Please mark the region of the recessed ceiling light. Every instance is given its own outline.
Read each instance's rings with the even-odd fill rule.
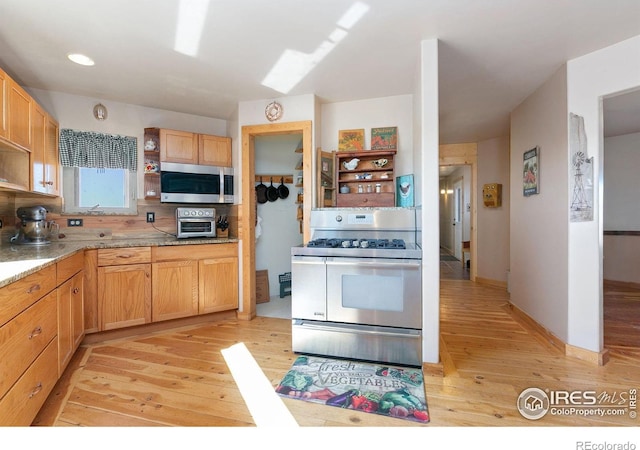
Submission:
[[[78,64],[86,66],[93,66],[95,63],[92,59],[87,56],[80,54],[68,54],[68,58],[72,61]]]

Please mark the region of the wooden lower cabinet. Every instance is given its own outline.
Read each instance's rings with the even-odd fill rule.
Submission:
[[[98,249],[96,256],[85,260],[85,272],[88,260],[97,262],[97,300],[98,331],[103,331],[223,311],[238,309],[238,259],[236,243],[225,243],[108,249]],[[86,311],[85,318],[93,316]],[[90,285],[88,291],[93,291]]]
[[[78,252],[53,265],[48,266],[0,289],[0,376],[0,426],[29,426],[64,370],[84,336],[83,283],[84,252]]]
[[[58,308],[58,331],[59,363],[58,367],[59,375],[61,376],[78,346],[84,336],[84,319],[83,296],[83,273],[79,272],[59,286],[57,290]]]
[[[229,256],[225,257],[207,259],[199,261],[199,313],[203,314],[234,309],[238,307],[238,256]]]
[[[57,365],[58,355],[57,336],[47,345],[45,349],[27,369],[0,401],[0,426],[29,426],[42,406],[58,380]]]
[[[198,315],[198,265],[196,261],[168,261],[152,263],[152,321],[154,322]]]
[[[58,372],[60,377],[84,336],[84,276],[83,272],[84,260],[84,252],[79,252],[57,263],[57,281],[58,333],[58,351],[59,355]]]
[[[98,297],[100,330],[107,330],[150,323],[151,319],[151,264],[126,264],[128,265],[106,266],[98,267]]]
[[[154,271],[153,276],[153,321],[238,309],[238,267],[237,244],[229,243],[227,244],[212,244],[158,247],[152,249]]]

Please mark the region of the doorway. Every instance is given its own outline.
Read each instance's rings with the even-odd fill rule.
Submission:
[[[298,201],[298,193],[303,194],[296,185],[298,172],[296,168],[301,164],[302,155],[296,152],[302,145],[302,133],[267,135],[256,136],[254,147],[255,155],[254,164],[257,182],[262,183],[270,189],[273,185],[278,193],[277,197],[262,198],[263,202],[258,201],[255,249],[256,261],[256,303],[256,315],[264,317],[291,318],[291,296],[282,292],[280,278],[284,279],[291,270],[291,248],[302,244],[302,232],[297,219]]]
[[[454,181],[453,190],[453,213],[452,222],[454,241],[454,256],[464,263],[464,256],[462,253],[462,243],[464,236],[464,225],[465,227],[463,210],[464,196],[464,187],[463,178],[460,178]]]
[[[471,169],[469,165],[453,165],[440,168],[440,211],[439,215],[440,229],[440,280],[470,280],[470,269],[465,262],[465,256],[469,256],[469,251],[463,248],[463,241],[469,239],[470,233],[470,217],[465,205],[470,204],[470,190],[469,181]]]
[[[255,141],[257,136],[269,136],[293,134],[302,134],[302,155],[303,179],[312,181],[312,121],[306,121],[295,122],[247,126],[242,126],[241,139],[242,165],[242,194],[238,221],[241,258],[242,294],[241,308],[238,312],[238,318],[244,320],[250,320],[256,316],[256,266],[255,243],[257,216],[257,204],[255,192]],[[313,200],[312,183],[303,183],[303,200],[302,209],[303,213],[302,242],[308,242],[310,233],[308,219]]]
[[[612,351],[619,350],[627,351],[633,348],[640,348],[640,276],[637,270],[638,255],[640,251],[640,234],[637,230],[640,222],[640,213],[633,206],[637,201],[637,196],[640,190],[635,168],[640,161],[640,124],[637,119],[640,115],[640,88],[627,92],[615,94],[602,99],[603,118],[602,185],[603,190],[601,211],[603,215],[603,236],[602,281],[603,341],[604,347]]]
[[[465,240],[469,240],[469,247],[468,251],[469,261],[468,277],[463,278],[476,282],[477,273],[477,190],[476,185],[477,181],[477,144],[473,143],[465,144],[448,144],[439,146],[440,184],[440,207],[441,259],[442,261],[442,247],[447,246],[447,252],[451,255],[455,254],[454,235],[451,231],[451,216],[443,215],[443,211],[447,211],[447,207],[444,203],[453,197],[454,190],[452,182],[450,188],[447,183],[442,184],[458,168],[463,167],[467,168],[466,175],[463,173],[458,176],[463,177],[466,194],[461,202],[463,221],[468,225],[468,234],[463,234]],[[447,265],[441,261],[440,267],[441,279],[443,275],[452,276],[451,272],[447,274]],[[462,262],[458,259],[455,268],[457,272],[463,269]],[[443,245],[443,236],[449,239],[449,244]]]

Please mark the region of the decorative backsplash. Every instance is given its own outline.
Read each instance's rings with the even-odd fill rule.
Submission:
[[[175,236],[176,228],[175,209],[179,206],[188,206],[190,205],[167,204],[156,201],[138,200],[138,213],[134,216],[100,214],[92,215],[61,215],[62,203],[61,198],[52,198],[37,196],[16,196],[12,193],[6,193],[0,192],[0,219],[3,225],[0,231],[0,245],[8,245],[10,237],[16,234],[16,224],[19,220],[15,214],[18,207],[40,205],[47,209],[47,220],[52,220],[59,224],[60,230],[59,235],[60,239],[79,240],[130,238],[146,238],[163,236],[166,232]],[[231,205],[215,204],[214,207],[218,216],[227,216],[229,220],[229,236],[237,238],[237,206]],[[83,220],[83,227],[67,227],[67,220],[72,218],[79,218]],[[146,222],[147,212],[155,212],[155,220],[154,224]]]

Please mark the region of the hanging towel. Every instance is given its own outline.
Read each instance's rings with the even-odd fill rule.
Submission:
[[[261,223],[262,219],[260,216],[258,216],[256,221],[255,234],[255,239],[257,243],[258,239],[262,233]]]

